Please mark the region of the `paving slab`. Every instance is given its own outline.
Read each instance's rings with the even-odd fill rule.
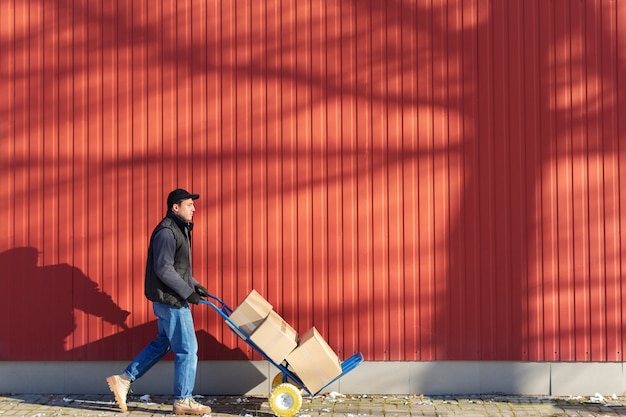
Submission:
[[[305,396],[297,417],[412,417],[416,416],[435,417],[595,417],[626,416],[626,398],[541,397],[489,395],[458,397],[452,396],[357,395],[353,396],[331,393],[310,398]],[[129,417],[172,416],[173,398],[167,396],[129,395],[128,413],[121,413],[111,395],[2,394],[0,398],[0,417],[113,417],[125,415]],[[270,417],[274,416],[266,396],[196,396],[197,401],[212,406],[212,416]]]

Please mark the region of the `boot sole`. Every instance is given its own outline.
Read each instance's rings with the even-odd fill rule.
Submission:
[[[173,414],[180,415],[202,415],[209,414],[213,411],[209,408],[208,407],[208,411],[195,410],[191,409],[181,408],[174,406],[173,409]]]

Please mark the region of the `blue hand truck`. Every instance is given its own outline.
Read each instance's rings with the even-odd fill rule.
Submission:
[[[219,297],[209,294],[210,301],[201,299],[200,302],[209,306],[223,317],[228,327],[241,339],[253,348],[253,350],[277,368],[280,372],[274,379],[272,383],[272,391],[269,398],[269,402],[270,406],[276,415],[280,417],[290,417],[296,414],[300,409],[302,405],[302,395],[301,390],[312,397],[318,394],[331,384],[353,370],[364,361],[363,356],[360,352],[356,353],[341,363],[342,373],[327,384],[315,392],[311,392],[294,372],[288,368],[288,364],[284,361],[278,364],[274,361],[257,345],[251,340],[248,334],[230,319],[233,309],[224,303]]]

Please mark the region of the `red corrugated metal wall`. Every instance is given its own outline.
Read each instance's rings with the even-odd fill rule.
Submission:
[[[213,292],[234,306],[254,287],[301,333],[315,324],[342,358],[361,350],[368,360],[456,360],[623,361],[626,290],[622,278],[626,265],[626,116],[626,1],[367,0],[224,0],[220,1],[0,0],[0,199],[5,204],[0,229],[0,266],[4,295],[0,304],[0,360],[106,360],[131,358],[154,334],[153,315],[142,294],[144,261],[149,232],[164,213],[166,192],[179,185],[200,193],[193,246],[195,274]],[[250,358],[250,352],[209,308],[195,308],[202,359]]]

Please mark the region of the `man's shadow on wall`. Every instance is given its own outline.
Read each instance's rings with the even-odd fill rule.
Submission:
[[[154,338],[157,332],[156,320],[129,329],[126,321],[130,313],[121,308],[87,276],[78,268],[68,264],[38,266],[39,251],[33,247],[18,247],[0,253],[0,273],[3,278],[3,295],[0,299],[0,361],[11,360],[61,361],[68,360],[129,360]],[[76,328],[75,310],[79,310],[109,323],[120,326],[121,332],[89,342],[75,348],[66,342],[73,334]],[[205,331],[198,331],[198,342],[202,349],[210,354],[210,359],[248,359],[240,349],[230,350]],[[96,322],[97,327],[103,322]]]
[[[56,265],[38,266],[39,251],[33,247],[18,247],[0,253],[0,269],[3,279],[5,293],[0,302],[0,360],[69,360],[73,357],[65,340],[76,330],[75,308],[127,330],[126,319],[130,313],[117,306],[109,296],[98,288],[98,284],[90,280],[80,269],[65,263]]]

